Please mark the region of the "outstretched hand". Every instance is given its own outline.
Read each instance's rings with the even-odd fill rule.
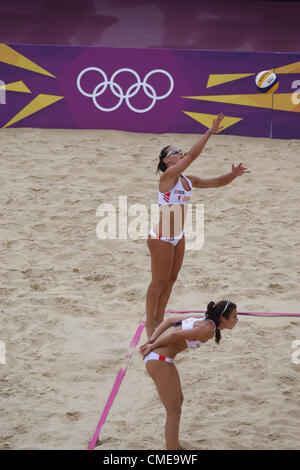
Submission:
[[[243,175],[245,173],[251,173],[251,171],[244,167],[242,163],[239,164],[239,165],[235,167],[233,163],[232,166],[232,173],[235,177]]]
[[[215,133],[224,128],[224,126],[220,127],[221,122],[223,119],[225,114],[221,113],[219,114],[218,114],[217,118],[213,120],[213,123],[210,129],[211,133]]]

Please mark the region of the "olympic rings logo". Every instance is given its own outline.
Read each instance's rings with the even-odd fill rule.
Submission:
[[[92,99],[95,106],[102,111],[111,112],[119,108],[124,100],[126,103],[129,109],[137,113],[144,113],[150,111],[155,105],[157,100],[162,100],[168,97],[174,89],[174,80],[170,73],[162,69],[156,69],[146,74],[142,82],[137,72],[129,68],[122,68],[113,73],[110,80],[108,80],[107,76],[102,69],[95,67],[88,67],[80,72],[77,78],[77,88],[83,95]],[[168,77],[170,83],[169,90],[164,94],[160,96],[157,95],[155,89],[147,82],[150,76],[159,73]],[[90,93],[82,89],[81,84],[81,80],[84,75],[90,71],[95,71],[99,73],[103,79],[94,89],[92,93]],[[105,92],[108,86],[110,87],[110,91],[119,99],[118,103],[114,106],[109,108],[105,108],[98,103],[97,98]],[[147,107],[143,109],[138,109],[131,104],[130,99],[138,93],[141,87],[148,98],[152,99],[152,103]],[[114,81],[118,75],[125,72],[133,74],[136,79],[136,83],[132,84],[127,90],[125,94],[120,85]]]

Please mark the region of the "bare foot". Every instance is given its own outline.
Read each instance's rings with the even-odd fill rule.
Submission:
[[[186,448],[185,448],[181,446],[179,446],[177,450],[185,450],[189,451],[192,450],[196,450],[198,449]]]

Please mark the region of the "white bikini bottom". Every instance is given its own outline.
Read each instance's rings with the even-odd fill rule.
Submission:
[[[153,230],[153,228],[151,228],[149,232],[152,238],[158,239],[172,244],[175,247],[182,238],[184,234],[184,231],[181,232],[178,236],[169,238],[163,237],[159,237]]]
[[[156,360],[163,361],[171,363],[173,363],[173,359],[166,357],[162,355],[160,355],[152,351],[146,356],[145,355],[144,361],[147,362],[149,360]]]

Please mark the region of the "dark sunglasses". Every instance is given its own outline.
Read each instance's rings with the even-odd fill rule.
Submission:
[[[181,151],[181,149],[175,149],[171,151],[163,158],[166,158],[171,155],[179,154]]]

